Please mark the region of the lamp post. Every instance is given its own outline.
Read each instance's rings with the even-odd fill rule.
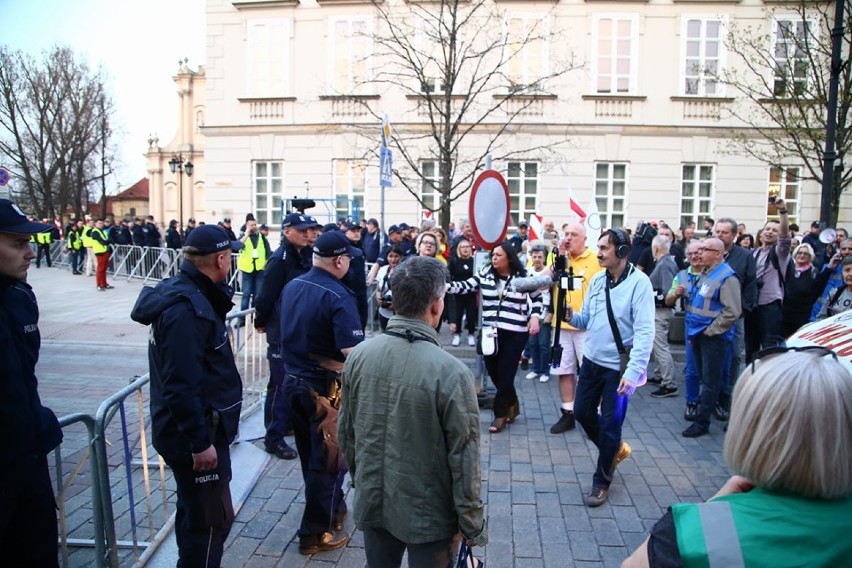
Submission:
[[[187,158],[185,162],[182,155],[173,155],[172,159],[168,163],[172,174],[177,173],[179,178],[179,210],[180,234],[183,234],[184,227],[183,206],[183,191],[182,187],[183,173],[185,172],[187,176],[191,178],[194,166],[191,161]]]

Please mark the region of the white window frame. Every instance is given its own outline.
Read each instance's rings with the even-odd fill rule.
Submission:
[[[529,221],[530,217],[538,212],[541,190],[541,162],[537,160],[508,160],[506,164],[506,181],[509,188],[510,206],[510,218],[515,224],[509,227],[509,230],[516,231],[519,223],[523,220]],[[518,199],[518,208],[513,208],[511,204],[513,193],[512,184],[517,181],[518,190],[516,194]],[[536,173],[535,177],[527,177],[527,165],[535,165]],[[512,177],[512,164],[519,164],[518,176]],[[527,182],[534,182],[535,186],[532,192],[527,191]],[[533,197],[533,204],[531,208],[526,205],[528,197]]]
[[[546,14],[531,12],[511,12],[506,14],[503,24],[504,49],[513,51],[516,49],[510,45],[513,39],[509,37],[511,20],[521,20],[524,24],[523,37],[528,37],[533,26],[539,28],[532,36],[540,37],[543,44],[541,54],[540,69],[536,72],[530,69],[532,56],[528,43],[524,43],[511,59],[506,53],[507,60],[506,69],[505,86],[508,91],[511,85],[509,76],[513,58],[517,57],[522,59],[522,76],[518,82],[521,92],[526,91],[534,83],[541,82],[536,90],[540,91],[546,89],[546,83],[541,80],[550,73],[551,29],[550,17]]]
[[[717,165],[712,163],[686,162],[681,164],[681,169],[679,199],[679,224],[684,227],[688,222],[695,222],[697,226],[707,217],[712,217],[715,205],[716,178],[717,174]],[[701,183],[706,183],[701,177],[702,168],[710,168],[711,173],[710,184],[710,197],[700,197]],[[684,196],[684,186],[688,183],[694,185],[692,196]],[[693,201],[693,213],[686,213],[683,206],[686,201]],[[695,168],[695,177],[687,179],[685,175],[688,167]],[[706,211],[701,210],[702,202],[707,204]]]
[[[597,95],[630,96],[638,94],[639,41],[639,15],[627,13],[603,13],[593,15],[592,78],[592,93]],[[630,49],[630,70],[627,75],[629,83],[627,91],[619,92],[617,88],[617,80],[618,76],[614,71],[617,67],[617,61],[614,61],[615,65],[610,78],[610,91],[598,91],[599,63],[599,39],[601,21],[608,19],[616,22],[626,20],[631,22]]]
[[[723,97],[725,93],[725,86],[721,80],[727,64],[726,36],[728,27],[727,17],[715,15],[684,15],[682,19],[681,32],[680,89],[682,96],[709,97]],[[687,93],[688,53],[688,42],[692,39],[688,35],[688,27],[691,20],[700,22],[699,52],[698,57],[701,69],[698,73],[698,93]],[[715,76],[706,72],[706,63],[709,59],[707,55],[707,25],[712,22],[718,22],[719,26],[717,65],[717,72]],[[716,78],[716,92],[708,94],[706,90],[707,79]]]
[[[290,94],[290,48],[292,24],[289,18],[269,18],[267,19],[251,19],[246,21],[246,88],[250,97],[282,97]],[[265,70],[259,70],[255,78],[254,49],[264,47],[256,45],[261,41],[259,27],[268,28],[265,46],[268,62]],[[266,81],[272,74],[272,60],[276,59],[275,54],[276,49],[281,49],[280,59],[282,63],[281,82],[280,86],[271,85],[264,87],[258,87],[256,83]],[[274,46],[269,40],[276,40]]]
[[[630,186],[629,181],[630,167],[628,162],[618,161],[599,161],[594,163],[593,180],[593,195],[601,220],[602,229],[611,228],[620,228],[626,226],[628,215],[628,202]],[[624,187],[623,195],[615,196],[613,188],[616,181],[623,181]],[[624,175],[623,179],[614,176],[616,166],[624,166]],[[601,196],[598,192],[598,182],[606,182],[606,194]],[[598,168],[602,165],[607,166],[606,177],[602,178],[598,176]],[[614,216],[619,216],[623,219],[621,224],[616,224],[612,221]],[[616,200],[622,200],[622,207],[619,211],[615,209]]]
[[[768,199],[769,195],[782,195],[785,202],[785,206],[788,211],[788,218],[790,223],[797,223],[800,218],[801,186],[803,167],[795,165],[790,165],[786,166],[772,166],[767,169],[767,221],[772,220],[778,220],[779,218],[774,202],[770,203]],[[796,178],[793,182],[789,178],[789,171],[796,170]],[[793,188],[795,198],[788,198],[789,189]],[[773,182],[773,171],[778,171],[778,180]]]
[[[770,21],[772,26],[769,59],[771,61],[770,78],[770,84],[772,87],[771,96],[782,99],[790,98],[789,84],[783,93],[777,94],[775,86],[778,76],[776,72],[777,68],[776,49],[778,42],[778,33],[779,23],[786,22],[796,25],[800,23],[804,23],[806,27],[805,33],[807,34],[809,29],[813,36],[812,41],[819,41],[819,22],[812,18],[802,18],[799,14],[789,15],[775,15]],[[808,93],[812,93],[813,81],[813,72],[810,68],[809,62],[804,58],[805,63],[808,67],[805,77],[806,91],[797,95],[803,98],[808,97]],[[788,64],[794,59],[787,57]],[[800,82],[793,79],[792,84]],[[791,80],[787,79],[788,84]]]
[[[368,84],[373,78],[373,55],[374,49],[372,38],[374,22],[372,16],[362,14],[349,16],[328,17],[328,91],[330,95],[361,95],[368,94],[368,90],[373,88]],[[353,40],[367,40],[366,52],[364,56],[365,74],[362,85],[356,85],[353,67],[356,59],[353,55]],[[347,70],[348,82],[345,92],[338,92],[335,87],[337,74],[336,63],[336,53],[342,49],[347,49],[349,53]],[[348,22],[348,35],[344,38],[337,38],[335,34],[336,25],[342,22]],[[355,23],[365,23],[364,38],[353,35],[352,29]]]
[[[424,212],[430,211],[429,207],[425,207],[420,203],[424,202],[433,207],[436,211],[440,211],[441,199],[441,194],[439,190],[440,184],[440,162],[436,159],[420,160],[420,201],[417,206],[420,211],[419,217],[423,218]],[[433,173],[430,177],[426,175],[427,164],[433,168]],[[427,184],[430,191],[426,192]],[[429,184],[430,180],[433,183]]]
[[[423,68],[425,79],[421,84],[417,86],[416,90],[424,94],[441,95],[445,93],[446,87],[443,81],[444,77],[440,76],[443,70],[440,64],[441,55],[440,54],[441,49],[434,36],[439,32],[425,30],[426,26],[434,27],[438,25],[433,21],[426,22],[423,18],[418,20],[416,32],[416,46],[424,61]],[[457,41],[462,41],[463,29],[459,28]],[[447,26],[452,25],[446,12],[440,12],[447,20]]]
[[[347,203],[346,211],[342,211],[338,205],[337,198],[343,198],[350,200],[360,200],[360,215],[364,218],[367,205],[367,161],[360,159],[333,159],[332,163],[333,181],[333,192],[335,199],[335,219],[343,217],[350,217],[350,211]],[[341,174],[337,169],[342,166],[346,167],[345,175],[346,181],[346,188],[340,185]],[[351,221],[358,223],[361,219],[351,219]],[[360,191],[355,185],[361,184]],[[362,169],[359,176],[358,168]]]
[[[281,216],[281,205],[284,198],[285,182],[285,162],[280,160],[258,160],[252,162],[252,196],[253,208],[258,225],[265,223],[272,227],[280,227],[282,221]],[[257,198],[261,196],[258,190],[260,180],[265,181],[266,191],[262,194],[264,198],[264,204]],[[280,168],[280,176],[274,176],[272,172],[274,164],[278,164]],[[266,175],[262,176],[258,173],[259,165],[266,164]],[[280,180],[278,192],[274,191],[275,181]]]

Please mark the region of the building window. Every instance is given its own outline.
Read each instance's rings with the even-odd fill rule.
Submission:
[[[681,212],[680,219],[681,227],[693,222],[698,224],[711,214],[713,203],[715,183],[715,166],[706,164],[684,164],[682,168],[681,199]]]
[[[773,74],[773,95],[777,97],[807,96],[809,89],[809,59],[813,54],[806,45],[817,41],[813,36],[814,24],[800,19],[775,19],[772,40],[772,53],[774,65]]]
[[[505,25],[505,41],[508,61],[507,74],[507,87],[510,92],[524,92],[528,90],[535,92],[543,90],[545,86],[540,83],[548,72],[549,44],[549,20],[539,15],[514,15],[506,18]]]
[[[330,58],[329,83],[332,95],[368,94],[369,89],[369,82],[372,78],[372,70],[370,62],[372,58],[372,28],[371,21],[366,17],[352,17],[350,18],[334,18],[330,20],[329,49]]]
[[[527,220],[536,213],[539,187],[539,164],[535,162],[507,162],[507,180],[510,202],[510,220],[516,224],[511,227],[512,230],[516,229],[518,223],[522,220]]]
[[[439,162],[436,160],[421,161],[421,187],[420,196],[422,204],[421,207],[421,218],[426,211],[439,211],[441,204],[441,195],[439,190],[441,183],[440,177]]]
[[[684,55],[683,66],[683,86],[685,95],[710,96],[717,96],[722,94],[722,87],[718,79],[724,67],[723,26],[722,21],[716,18],[689,18],[684,21],[683,40],[683,51]]]
[[[627,176],[627,163],[597,163],[595,171],[595,197],[602,228],[620,228],[625,226],[626,220]]]
[[[614,94],[622,95],[635,94],[636,90],[638,57],[638,20],[636,16],[626,15],[624,16],[597,16],[595,24],[594,63],[595,93]]]
[[[253,97],[286,96],[289,92],[289,57],[290,19],[267,19],[265,20],[248,20],[247,25],[247,71],[248,93]]]
[[[284,162],[276,161],[274,162],[254,162],[254,205],[255,217],[258,224],[267,224],[271,227],[280,227],[282,221],[281,212],[282,199],[284,184],[283,178],[284,174]]]
[[[366,162],[362,160],[333,160],[334,178],[334,187],[336,219],[348,218],[357,224],[364,214],[366,193]]]
[[[798,223],[798,211],[800,184],[800,167],[770,167],[769,174],[767,216],[767,220],[778,220],[778,213],[773,198],[783,197],[788,213],[789,223]]]

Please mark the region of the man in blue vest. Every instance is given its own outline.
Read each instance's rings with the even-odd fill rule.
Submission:
[[[735,272],[724,260],[725,247],[722,241],[716,238],[710,238],[705,240],[700,250],[705,267],[694,294],[686,300],[686,325],[687,339],[691,344],[701,386],[699,408],[695,421],[681,434],[685,437],[699,437],[708,433],[710,420],[720,396],[727,357],[734,335],[734,324],[741,314],[741,286]],[[686,291],[683,286],[677,286],[675,296],[683,296]]]

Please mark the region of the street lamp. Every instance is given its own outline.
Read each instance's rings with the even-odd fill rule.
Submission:
[[[188,158],[184,164],[183,155],[173,155],[172,159],[168,162],[171,173],[179,173],[179,210],[180,230],[182,234],[184,229],[183,204],[183,191],[182,187],[183,173],[185,172],[187,176],[191,178],[194,166]]]

